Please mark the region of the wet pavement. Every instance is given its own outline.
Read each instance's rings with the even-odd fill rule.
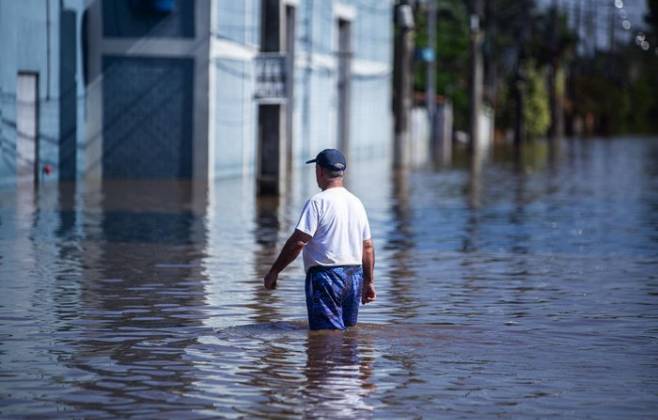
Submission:
[[[658,411],[658,140],[608,139],[595,141],[566,141],[554,152],[541,145],[530,148],[519,163],[508,150],[495,149],[492,160],[482,165],[455,164],[453,168],[392,174],[386,161],[351,164],[347,187],[361,197],[369,213],[377,254],[376,277],[378,301],[362,308],[359,326],[344,333],[307,331],[301,258],[281,275],[277,291],[264,291],[261,279],[293,227],[305,199],[317,191],[311,167],[295,173],[284,198],[255,199],[253,178],[221,180],[207,186],[180,182],[107,182],[101,185],[45,185],[35,192],[25,187],[0,192],[0,409],[1,417],[256,417],[495,417],[654,417]]]

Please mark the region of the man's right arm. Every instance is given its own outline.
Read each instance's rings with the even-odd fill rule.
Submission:
[[[311,236],[306,233],[296,229],[286,242],[279,255],[273,264],[271,268],[264,278],[264,287],[268,289],[274,289],[276,286],[278,275],[282,270],[288,266],[291,262],[295,260],[304,247],[312,238]]]
[[[364,280],[362,294],[362,303],[365,304],[372,302],[376,299],[376,293],[374,283],[374,274],[375,256],[374,245],[372,239],[363,241],[363,248],[362,265],[364,276]]]

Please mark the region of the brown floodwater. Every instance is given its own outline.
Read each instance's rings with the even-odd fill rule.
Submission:
[[[483,165],[457,164],[450,168],[393,173],[387,160],[351,164],[347,187],[361,197],[368,211],[377,253],[377,302],[361,308],[359,326],[345,332],[307,332],[301,258],[282,274],[276,291],[263,290],[262,277],[293,228],[305,199],[317,191],[312,168],[295,171],[283,198],[256,199],[253,178],[219,180],[207,186],[176,182],[127,181],[0,190],[0,416],[5,417],[350,417],[543,417],[648,418],[658,414],[658,140],[620,138],[564,142],[556,152],[541,145],[528,148],[521,160],[498,148]]]

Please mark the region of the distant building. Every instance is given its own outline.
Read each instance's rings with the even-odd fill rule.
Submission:
[[[189,178],[197,179],[256,174],[263,192],[276,192],[287,168],[296,165],[326,147],[341,147],[354,160],[387,155],[391,145],[390,97],[392,52],[392,1],[367,0],[0,0],[0,184],[12,184],[16,181]]]

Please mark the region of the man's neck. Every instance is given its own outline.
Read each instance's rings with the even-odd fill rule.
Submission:
[[[338,179],[340,180],[329,181],[322,190],[324,191],[328,189],[335,188],[343,187],[343,183],[342,179]]]

